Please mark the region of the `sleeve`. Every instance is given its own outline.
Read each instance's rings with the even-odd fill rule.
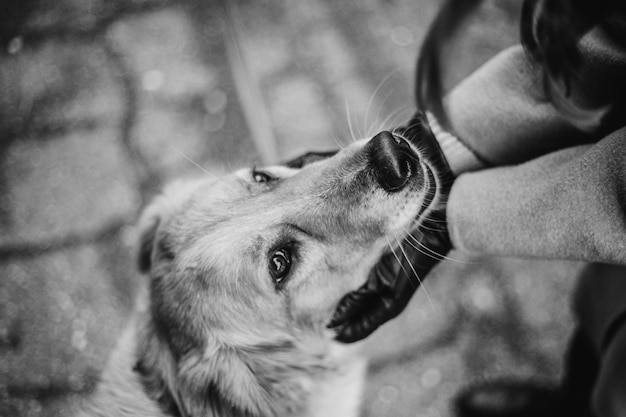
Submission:
[[[574,120],[569,120],[558,111],[544,93],[542,69],[527,57],[521,46],[511,47],[497,55],[454,88],[445,100],[445,106],[453,133],[463,141],[482,160],[493,166],[520,163],[556,150],[575,145],[595,142],[623,125],[626,115],[626,39],[616,40],[600,28],[596,28],[581,40],[580,47],[583,63],[576,79],[572,81],[572,99],[580,108],[605,110],[604,116],[598,120],[598,124],[581,129]]]
[[[449,229],[453,246],[467,251],[496,255],[581,260],[626,265],[626,128],[622,128],[593,145],[583,145],[557,151],[517,166],[496,168],[461,175],[452,187],[447,209]]]
[[[601,123],[591,129],[582,130],[559,113],[544,94],[540,68],[528,59],[520,46],[510,48],[497,55],[451,91],[446,100],[445,105],[453,132],[482,160],[493,166],[501,166],[459,176],[451,190],[447,211],[449,228],[453,246],[468,251],[493,255],[582,260],[621,264],[626,264],[626,133],[624,129],[626,92],[626,36],[610,36],[604,28],[596,28],[582,39],[580,46],[584,66],[572,87],[575,102],[584,107],[598,107],[610,102],[615,103]]]

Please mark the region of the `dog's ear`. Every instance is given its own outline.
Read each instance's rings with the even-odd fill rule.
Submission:
[[[162,195],[156,197],[153,202],[149,204],[140,217],[138,229],[139,230],[138,253],[138,267],[141,272],[146,273],[153,267],[152,262],[155,258],[155,252],[166,257],[173,257],[172,241],[163,229],[162,225],[168,221],[173,216],[176,211],[191,195],[201,182],[193,180],[183,180],[172,183],[167,187]]]
[[[198,355],[191,355],[180,363],[179,367],[177,396],[180,402],[180,406],[188,415],[247,416],[276,415],[276,410],[272,410],[272,401],[267,391],[262,387],[252,369],[242,356],[236,350],[225,347],[221,347],[209,353],[205,352]]]
[[[243,357],[235,350],[224,347],[200,349],[189,352],[178,359],[167,342],[153,323],[146,326],[140,338],[137,353],[138,361],[135,368],[148,395],[159,403],[163,409],[173,415],[188,416],[197,416],[250,417],[264,415],[277,415],[272,408],[268,393],[258,382],[254,373]]]
[[[154,203],[146,209],[139,222],[139,236],[137,260],[140,272],[145,273],[149,271],[151,267],[152,254],[158,227],[161,221],[161,216],[157,206],[156,208]]]
[[[153,263],[156,259],[167,258],[173,258],[172,240],[168,233],[163,226],[168,222],[178,205],[176,200],[166,194],[156,198],[144,211],[140,218],[138,227],[139,235],[137,261],[140,272],[147,273],[154,267]]]

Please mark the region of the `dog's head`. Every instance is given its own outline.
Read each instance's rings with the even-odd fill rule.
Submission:
[[[182,368],[192,368],[202,361],[234,362],[224,352],[252,352],[260,346],[273,346],[275,350],[313,337],[330,340],[332,336],[325,328],[340,298],[363,283],[372,267],[386,248],[404,238],[425,205],[435,185],[428,165],[408,141],[384,131],[370,140],[357,142],[330,157],[306,164],[301,160],[280,166],[239,170],[229,175],[174,184],[147,209],[141,222],[140,268],[151,277],[151,312],[156,335],[167,347],[175,368],[170,371],[180,374]],[[242,382],[219,375],[220,381],[212,381],[222,393]],[[249,410],[259,405],[243,404],[247,399],[230,400]],[[254,366],[247,362],[242,373],[255,372]]]

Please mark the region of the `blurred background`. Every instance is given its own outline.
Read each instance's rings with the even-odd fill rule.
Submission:
[[[418,47],[440,4],[437,0],[111,0],[3,0],[0,7],[0,416],[66,416],[76,402],[90,392],[132,310],[134,297],[144,278],[136,273],[134,258],[135,220],[142,207],[171,178],[202,174],[199,167],[212,173],[283,160],[309,150],[328,150],[406,121],[413,111],[413,74]],[[453,260],[440,265],[413,299],[408,309],[363,344],[370,363],[362,416],[452,416],[451,399],[463,386],[497,376],[557,380],[561,371],[561,359],[572,326],[568,300],[578,263],[476,258],[453,252]],[[516,42],[520,0],[487,0],[461,33],[453,54],[454,66],[446,69],[445,82],[449,89],[498,51]]]

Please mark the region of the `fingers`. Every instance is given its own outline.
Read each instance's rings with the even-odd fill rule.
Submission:
[[[385,304],[379,299],[374,299],[368,306],[367,313],[352,317],[352,319],[334,328],[336,334],[335,339],[343,343],[352,343],[363,339],[371,334],[382,324],[387,321],[386,317],[388,313]]]
[[[348,321],[354,317],[367,314],[371,306],[373,300],[390,291],[393,287],[398,270],[398,263],[390,254],[386,254],[379,262],[370,273],[366,282],[360,288],[345,295],[339,302],[331,320],[327,327],[331,328],[336,327]]]
[[[357,290],[347,294],[340,300],[331,320],[327,327],[336,330],[336,340],[345,343],[351,343],[365,338],[371,334],[380,326],[398,315],[405,308],[413,294],[420,284],[410,279],[413,272],[404,267],[401,271],[395,257],[385,256],[376,266],[370,275],[367,282]]]
[[[369,292],[364,285],[357,290],[347,294],[339,301],[332,318],[327,327],[330,328],[336,327],[347,322],[356,316],[363,313],[362,310],[366,309],[370,301],[375,297],[375,293]]]
[[[335,339],[344,343],[351,343],[366,338],[383,324],[400,314],[408,303],[418,286],[408,288],[406,283],[392,288],[386,288],[381,292],[354,292],[347,295],[342,299],[331,321],[327,327],[335,329],[336,335]],[[408,276],[402,272],[396,279],[394,283],[409,280]]]
[[[345,325],[335,329],[336,332],[335,339],[336,340],[342,343],[353,343],[364,339],[376,330],[379,326],[374,326],[373,323],[356,323],[358,324]]]

